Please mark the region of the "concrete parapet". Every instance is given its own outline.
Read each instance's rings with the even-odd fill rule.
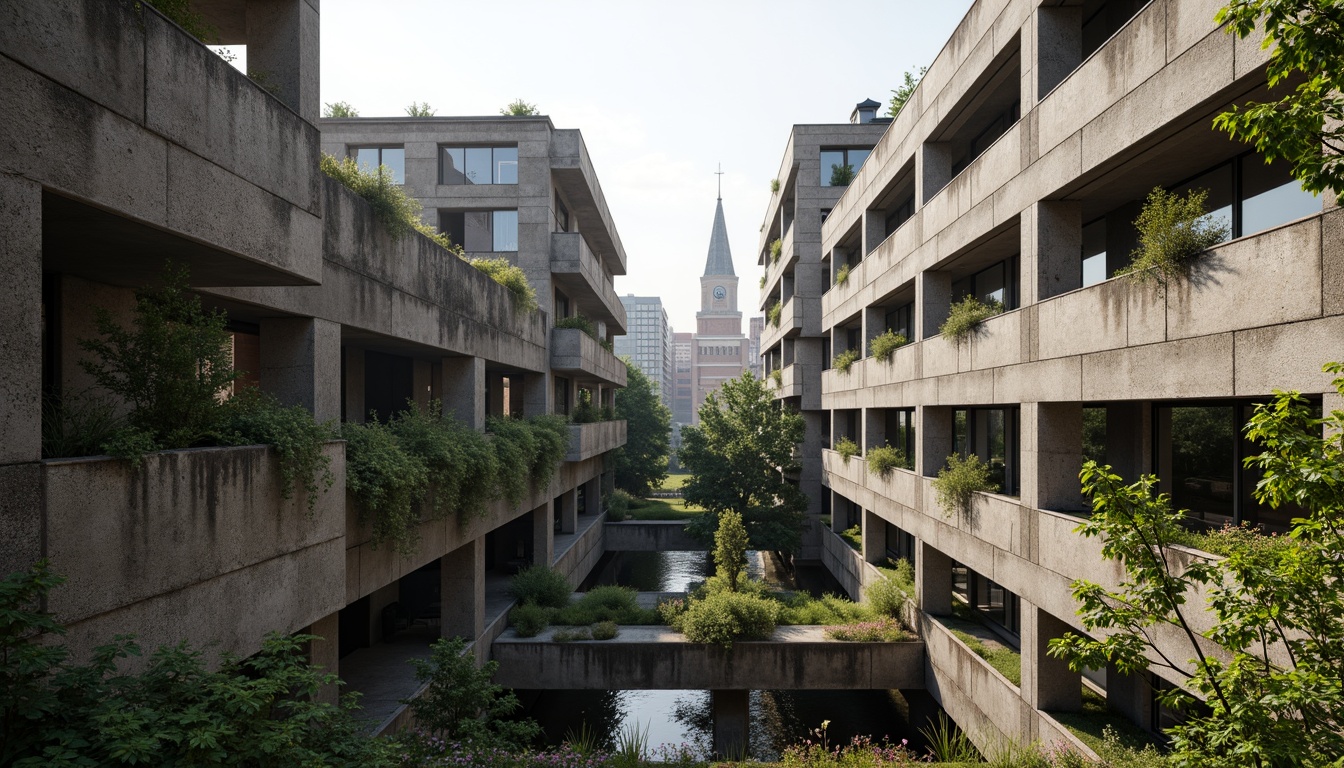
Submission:
[[[625,445],[627,425],[625,419],[584,424],[573,424],[569,425],[570,437],[570,445],[565,458],[566,462],[585,461]]]
[[[626,521],[606,523],[606,531],[605,550],[611,552],[627,552],[708,551],[709,546],[685,531],[685,521]]]
[[[551,333],[551,347],[550,364],[552,370],[577,374],[587,378],[621,387],[626,385],[627,369],[623,361],[582,330],[577,328],[552,328]]]
[[[607,273],[605,267],[589,247],[582,234],[575,232],[556,232],[551,234],[551,270],[555,283],[586,306],[601,308],[604,312],[594,314],[594,319],[604,320],[615,335],[625,334],[627,320],[625,308],[614,289],[611,276]]]

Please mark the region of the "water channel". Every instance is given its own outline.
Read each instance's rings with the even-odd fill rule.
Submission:
[[[758,760],[776,760],[781,750],[806,738],[824,721],[829,721],[827,734],[831,744],[848,743],[853,736],[868,736],[897,743],[906,738],[912,747],[923,752],[925,739],[919,732],[940,711],[935,701],[925,691],[817,691],[752,691],[750,698],[750,754]],[[565,691],[552,690],[526,693],[522,699],[530,705],[528,714],[544,727],[548,744],[558,744],[584,729],[611,744],[623,732],[633,728],[646,735],[650,747],[685,745],[706,756],[713,740],[709,690]],[[704,579],[709,567],[706,552],[625,552],[607,556],[587,584],[621,584],[645,591],[681,592]],[[822,567],[801,568],[797,576],[799,585],[814,593],[840,592],[840,588]],[[765,571],[763,559],[752,554],[748,573],[757,578]]]

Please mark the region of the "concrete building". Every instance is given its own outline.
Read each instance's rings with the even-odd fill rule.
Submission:
[[[748,344],[748,367],[757,378],[761,378],[764,374],[761,352],[761,338],[765,328],[766,320],[765,316],[757,316],[749,319]]]
[[[1147,728],[1169,724],[1173,714],[1154,705],[1152,689],[1166,684],[1159,669],[1135,676],[1102,669],[1085,681],[1045,654],[1048,640],[1080,625],[1069,583],[1080,577],[1114,585],[1121,574],[1100,554],[1100,544],[1074,533],[1083,504],[1076,475],[1085,455],[1103,459],[1129,480],[1150,471],[1196,525],[1244,521],[1283,531],[1293,511],[1262,507],[1250,497],[1257,475],[1242,466],[1238,424],[1276,388],[1300,390],[1330,408],[1344,408],[1320,365],[1344,358],[1344,215],[1332,197],[1303,194],[1282,163],[1267,166],[1252,150],[1211,128],[1211,117],[1233,104],[1266,98],[1265,54],[1256,36],[1242,41],[1213,24],[1219,2],[1125,2],[1057,4],[977,0],[842,195],[817,207],[831,209],[820,227],[821,316],[797,308],[765,342],[768,365],[782,370],[785,392],[827,416],[828,440],[850,437],[865,451],[888,444],[903,451],[907,465],[880,476],[824,447],[818,463],[835,530],[862,525],[861,554],[830,532],[822,536],[822,559],[855,593],[889,557],[914,561],[929,688],[959,725],[978,742],[1072,739],[1051,713],[1078,711],[1084,684],[1102,690],[1111,709]],[[1153,188],[1208,190],[1211,214],[1229,223],[1231,237],[1202,258],[1191,277],[1163,291],[1108,276],[1126,264],[1137,241],[1133,221]],[[973,654],[939,622],[961,600],[1021,653],[1021,685],[1014,685]],[[990,464],[999,492],[977,494],[970,514],[941,510],[930,483],[952,453],[976,454]],[[960,343],[939,336],[951,303],[971,294],[1007,307]],[[795,246],[769,273],[767,295],[797,299],[803,279]],[[870,340],[890,329],[910,340],[885,362],[871,357]],[[847,371],[803,372],[848,349],[861,356]],[[821,350],[804,359],[789,333],[800,339],[819,334]],[[798,128],[785,157],[801,151]],[[816,173],[804,158],[796,177]]]
[[[693,377],[693,356],[694,334],[674,332],[673,337],[674,376],[673,417],[674,424],[691,424],[695,411],[693,393],[694,382]]]
[[[568,454],[547,487],[532,487],[519,505],[495,501],[479,519],[421,519],[413,546],[376,547],[345,487],[345,442],[327,445],[335,481],[308,512],[304,498],[281,498],[277,454],[266,446],[189,449],[149,455],[139,468],[106,457],[42,458],[43,399],[88,389],[78,340],[94,336],[93,309],[101,306],[123,321],[130,315],[134,289],[156,282],[168,258],[189,268],[192,285],[208,306],[228,311],[238,363],[250,367],[260,388],[325,420],[357,420],[435,398],[478,430],[488,415],[565,413],[582,388],[604,403],[625,380],[625,367],[604,346],[577,329],[554,329],[554,318],[580,313],[596,319],[603,339],[624,331],[624,313],[610,282],[627,262],[581,136],[541,118],[386,121],[370,128],[354,155],[399,168],[407,184],[476,251],[489,235],[487,250],[521,264],[539,295],[540,311],[522,311],[505,288],[420,235],[393,237],[366,202],[318,170],[321,148],[347,152],[346,140],[324,136],[319,116],[318,9],[312,0],[219,0],[194,4],[226,44],[245,44],[249,67],[269,74],[265,90],[146,4],[69,0],[12,4],[0,32],[0,139],[9,150],[0,159],[0,262],[5,269],[0,329],[0,571],[24,569],[41,557],[68,580],[48,598],[77,657],[116,634],[134,633],[147,649],[184,640],[215,653],[252,654],[267,632],[314,632],[313,657],[358,690],[382,692],[364,699],[366,712],[396,723],[398,700],[418,687],[402,660],[427,653],[432,635],[464,635],[482,656],[504,626],[506,573],[524,562],[547,563],[578,580],[600,556],[603,490],[610,485],[609,453],[624,443],[625,422],[571,424]],[[497,185],[454,186],[438,161],[458,144],[500,151],[486,165]],[[404,631],[407,616],[422,623],[413,634]]]
[[[726,381],[740,376],[747,364],[748,346],[742,331],[742,314],[739,310],[737,292],[738,278],[735,274],[720,196],[717,202],[704,274],[700,277],[702,306],[696,315],[697,328],[691,350],[692,384],[691,423],[698,424],[698,412],[706,397]]]
[[[615,338],[615,353],[621,357],[628,357],[652,381],[655,391],[660,392],[663,404],[672,409],[675,371],[673,359],[672,329],[668,322],[667,314],[660,297],[637,297],[632,294],[620,298],[626,312],[628,330],[626,334]]]
[[[857,106],[851,123],[793,125],[777,176],[781,185],[767,209],[757,257],[766,274],[758,305],[775,322],[763,322],[759,345],[763,376],[769,378],[777,398],[803,415],[807,433],[799,452],[802,466],[797,482],[810,501],[800,558],[807,560],[819,559],[822,515],[830,510],[821,485],[821,449],[829,445],[830,419],[821,401],[821,372],[829,356],[830,343],[821,326],[821,297],[830,283],[822,256],[821,234],[823,221],[848,187],[843,182],[863,167],[869,152],[883,134],[890,120],[873,119],[876,102],[869,99]],[[865,122],[857,122],[861,109]]]

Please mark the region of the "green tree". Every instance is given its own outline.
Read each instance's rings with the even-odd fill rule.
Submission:
[[[431,117],[436,114],[436,110],[427,102],[422,103],[418,102],[413,102],[405,108],[406,115],[412,117]]]
[[[1233,0],[1216,14],[1217,23],[1227,23],[1227,32],[1243,38],[1262,30],[1262,48],[1270,50],[1267,75],[1270,88],[1278,87],[1275,100],[1237,105],[1216,117],[1213,124],[1237,139],[1254,144],[1269,162],[1281,158],[1292,164],[1292,173],[1308,191],[1318,194],[1332,189],[1344,204],[1344,3],[1339,0]],[[1293,82],[1297,83],[1290,92],[1282,91]]]
[[[520,98],[511,102],[500,110],[500,114],[506,116],[534,116],[540,114],[537,105],[525,101]]]
[[[736,592],[738,588],[738,581],[746,567],[746,553],[749,543],[748,535],[740,514],[728,509],[719,515],[719,524],[715,534],[715,545],[714,556],[717,575],[727,582],[730,591]]]
[[[888,112],[888,116],[895,118],[909,98],[924,75],[927,71],[927,67],[919,67],[917,72],[906,71],[903,75],[903,84],[893,91]]]
[[[347,102],[343,101],[339,101],[334,103],[325,103],[323,117],[330,118],[355,118],[360,116],[358,111],[354,106]]]
[[[794,449],[805,437],[803,416],[776,403],[763,382],[746,371],[740,378],[725,382],[717,392],[709,394],[699,411],[700,427],[683,427],[679,460],[692,476],[682,489],[686,502],[708,510],[688,524],[688,530],[706,541],[711,541],[721,513],[731,509],[741,514],[753,548],[791,552],[798,547],[807,498],[786,476],[800,471]]]
[[[541,733],[541,728],[531,719],[512,720],[508,717],[521,707],[516,695],[491,681],[499,663],[492,661],[478,668],[473,654],[467,652],[465,639],[456,637],[435,641],[429,660],[411,659],[419,682],[429,684],[422,695],[407,702],[413,710],[418,727],[447,740],[466,742],[472,745],[516,749],[525,747]]]
[[[1092,500],[1094,515],[1078,529],[1084,536],[1102,536],[1105,557],[1121,561],[1127,575],[1114,591],[1081,579],[1072,586],[1084,628],[1098,631],[1099,641],[1071,634],[1051,642],[1050,654],[1066,659],[1073,669],[1101,668],[1110,663],[1126,674],[1143,670],[1152,664],[1183,684],[1161,694],[1168,706],[1187,707],[1187,721],[1171,730],[1174,763],[1179,766],[1339,766],[1344,757],[1344,589],[1344,463],[1344,410],[1319,417],[1306,399],[1296,392],[1276,392],[1272,402],[1258,406],[1245,432],[1264,451],[1245,460],[1263,474],[1254,497],[1274,507],[1289,503],[1306,509],[1305,517],[1293,519],[1290,547],[1247,547],[1217,561],[1198,560],[1181,568],[1168,557],[1167,545],[1179,540],[1184,512],[1172,509],[1168,495],[1154,493],[1155,477],[1145,475],[1131,485],[1094,462],[1086,462],[1081,475],[1084,491]],[[1159,646],[1150,640],[1160,628],[1184,640]],[[1213,626],[1200,632],[1190,619],[1209,612]],[[1187,605],[1192,595],[1207,593],[1207,605]],[[1223,652],[1209,653],[1200,641],[1213,641]],[[1207,708],[1189,708],[1193,695],[1205,700]],[[1330,363],[1325,369],[1338,375],[1344,366]],[[1344,395],[1343,375],[1333,383]]]
[[[654,390],[651,380],[636,366],[626,358],[627,386],[615,394],[615,416],[627,422],[627,443],[617,452],[615,462],[615,482],[618,487],[637,497],[645,497],[666,478],[667,474],[671,414]]]

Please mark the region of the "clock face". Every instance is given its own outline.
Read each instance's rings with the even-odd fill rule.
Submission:
[[[726,289],[722,286],[715,286],[713,290],[713,295],[715,299],[721,300],[725,298],[726,294]]]

